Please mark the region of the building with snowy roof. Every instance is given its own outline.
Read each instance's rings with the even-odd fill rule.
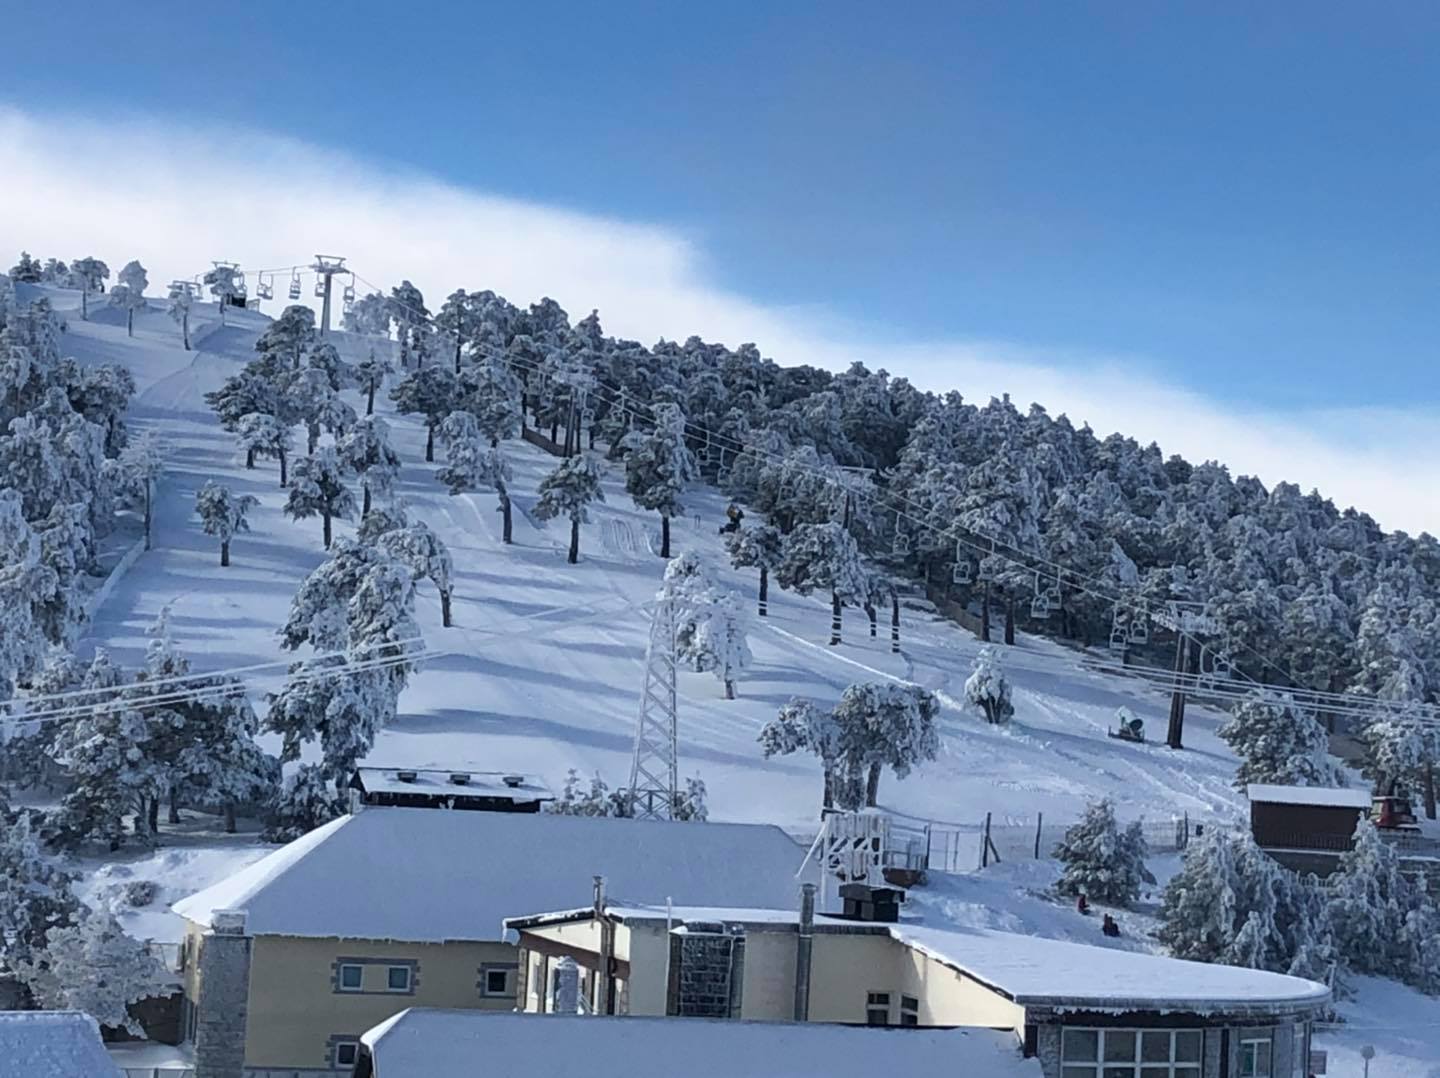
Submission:
[[[555,800],[555,795],[544,782],[531,776],[506,772],[482,772],[448,769],[359,767],[349,783],[354,805],[402,807],[423,807],[485,811],[535,813],[541,810],[543,803]]]
[[[512,1010],[516,1001],[517,950],[504,939],[503,919],[520,911],[566,907],[603,875],[612,894],[635,902],[718,902],[743,906],[775,906],[790,901],[805,851],[776,827],[718,823],[690,824],[606,818],[366,806],[363,811],[337,819],[173,907],[188,922],[182,952],[186,1035],[195,1048],[197,1069],[211,1078],[268,1078],[284,1074],[350,1074],[361,1033],[409,1006]]]
[[[43,1076],[64,1076],[68,1078],[121,1078],[121,1073],[105,1050],[96,1019],[80,1011],[0,1011],[0,1078],[39,1078]]]
[[[479,1073],[506,1075],[542,1074],[547,1078],[675,1078],[727,1078],[782,1075],[786,1078],[831,1078],[850,1074],[972,1075],[978,1078],[1042,1078],[1036,1060],[1026,1059],[1008,1034],[990,1030],[881,1030],[768,1022],[732,1023],[701,1019],[636,1018],[621,1022],[575,1017],[409,1009],[364,1034],[356,1078],[470,1078]]]
[[[578,970],[580,1008],[601,1013],[927,1027],[983,1027],[1006,1030],[1014,1048],[1039,1061],[1045,1078],[1287,1078],[1307,1059],[1311,1023],[1331,1002],[1327,986],[1294,977],[989,930],[805,913],[803,909],[740,909],[637,906],[620,903],[510,920],[519,934],[521,1006],[528,1012],[552,1012],[561,971]]]

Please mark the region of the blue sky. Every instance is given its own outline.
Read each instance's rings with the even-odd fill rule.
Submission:
[[[940,334],[1133,355],[1173,380],[1225,397],[1281,399],[1308,406],[1435,400],[1440,301],[1439,110],[1440,8],[1432,5],[1248,4],[933,4],[886,10],[872,3],[781,4],[269,5],[190,6],[181,17],[159,5],[31,7],[0,63],[0,96],[75,109],[121,109],[253,125],[396,162],[497,193],[674,226],[702,244],[720,284],[782,304],[824,304],[860,320]]]

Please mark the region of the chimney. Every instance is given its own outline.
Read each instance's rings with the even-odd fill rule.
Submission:
[[[593,908],[595,917],[602,917],[604,913],[605,901],[605,892],[604,877],[596,874],[593,878]]]
[[[515,774],[511,774],[503,776],[502,781],[508,787],[513,789],[518,788],[524,784],[524,776]]]
[[[875,887],[859,883],[847,883],[840,886],[839,891],[843,904],[842,917],[848,920],[878,923],[896,923],[899,919],[899,905],[905,901],[904,891],[895,888]]]
[[[251,939],[246,933],[247,916],[245,910],[214,910],[211,928],[201,941],[196,998],[191,1002],[196,1011],[194,1049],[196,1078],[243,1078],[251,957]]]
[[[806,882],[801,889],[801,904],[797,939],[794,1006],[794,1022],[808,1022],[810,989],[811,965],[813,945],[816,885]]]
[[[399,770],[396,774],[397,780],[403,783],[415,783],[418,777],[417,772],[413,770]]]
[[[449,775],[449,780],[452,785],[463,786],[469,785],[471,781],[471,777],[469,773],[461,772],[454,772]]]

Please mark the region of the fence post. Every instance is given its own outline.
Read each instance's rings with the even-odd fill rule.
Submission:
[[[1034,859],[1040,859],[1041,841],[1041,837],[1043,826],[1043,811],[1037,814],[1037,824],[1034,847]]]
[[[1185,810],[1182,818],[1184,830],[1180,847],[1182,850],[1188,847],[1188,842],[1190,834],[1190,829],[1188,819],[1188,810]]]
[[[932,835],[932,825],[927,822],[924,829],[925,843],[925,850],[924,867],[927,872],[931,868]]]
[[[981,869],[988,867],[988,857],[991,846],[991,813],[987,811],[985,819],[984,832],[982,846]]]

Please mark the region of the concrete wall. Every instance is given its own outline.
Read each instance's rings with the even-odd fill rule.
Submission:
[[[867,994],[878,991],[892,993],[892,1006],[898,1005],[903,954],[907,949],[887,935],[872,935],[817,933],[814,938],[811,973],[810,1021],[818,1022],[865,1023]]]
[[[667,1007],[667,964],[668,942],[664,926],[618,926],[616,933],[616,948],[619,953],[623,940],[630,971],[627,989],[628,1014],[643,1016],[665,1016]]]
[[[917,998],[920,1004],[918,1024],[976,1026],[1011,1029],[1022,1036],[1025,1023],[1025,1009],[977,981],[922,953],[896,944],[902,953],[900,957],[899,992]],[[898,1021],[898,1014],[891,1019]]]
[[[479,984],[482,966],[515,964],[518,952],[512,945],[496,942],[405,943],[261,936],[253,939],[245,1061],[248,1068],[324,1068],[330,1066],[334,1040],[351,1039],[406,1008],[416,1006],[512,1011],[516,1003],[512,997],[483,997]],[[359,959],[364,969],[363,992],[336,991],[337,966],[341,959]],[[413,987],[405,993],[385,991],[387,964],[411,966]]]
[[[747,948],[743,982],[742,1018],[755,1020],[788,1021],[793,1019],[794,1007],[797,932],[750,932],[747,936]]]

